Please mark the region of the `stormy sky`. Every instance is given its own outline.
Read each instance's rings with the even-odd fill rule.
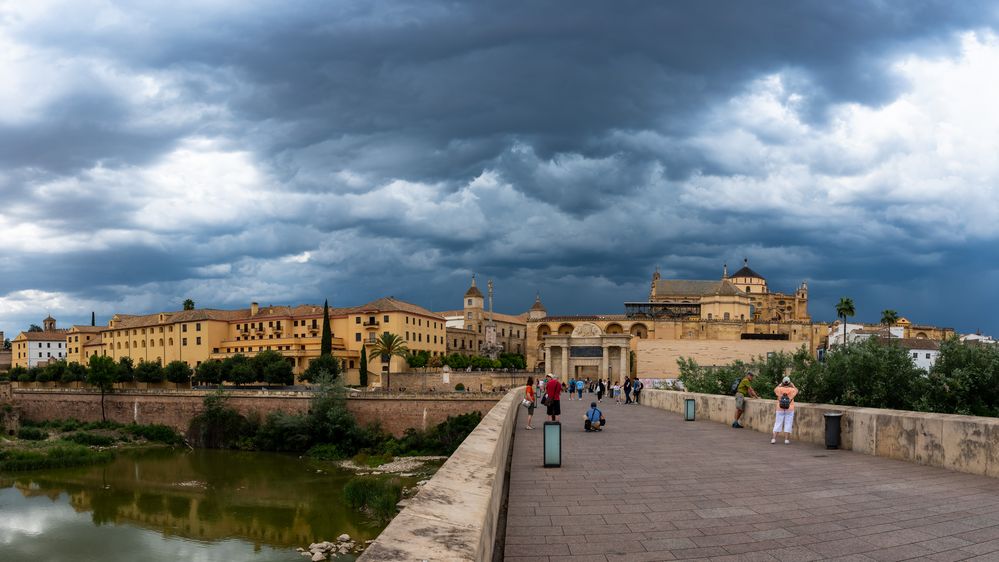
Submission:
[[[495,279],[497,311],[522,313],[539,290],[550,313],[619,313],[624,301],[645,300],[654,268],[671,278],[712,279],[748,261],[777,290],[790,291],[807,279],[813,318],[831,322],[839,297],[854,298],[858,320],[876,322],[888,307],[913,321],[999,335],[999,11],[994,2],[883,1],[879,2],[704,1],[302,2],[176,0],[172,2],[0,0],[0,328],[10,337],[51,313],[63,324],[88,323],[92,309],[103,324],[111,314],[175,310],[186,297],[207,308],[320,302],[349,307],[388,294],[437,310],[459,308],[471,275]]]

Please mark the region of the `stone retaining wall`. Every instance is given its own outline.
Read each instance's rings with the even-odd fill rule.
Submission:
[[[843,412],[840,448],[876,456],[919,463],[974,474],[999,477],[999,419],[993,418],[867,408],[860,408],[796,402],[793,440],[824,444],[824,412]],[[642,391],[642,404],[682,414],[685,398],[696,399],[696,419],[713,421],[730,425],[735,415],[734,397],[650,389]],[[747,428],[769,434],[773,429],[776,407],[774,400],[747,399],[747,408],[741,421]]]
[[[477,411],[486,414],[502,396],[493,394],[452,393],[448,395],[365,395],[350,398],[346,405],[361,425],[379,422],[383,429],[399,437],[409,428],[425,430],[445,420],[448,416]],[[215,391],[203,390],[147,390],[118,392],[105,395],[105,410],[108,419],[119,423],[164,424],[186,433],[192,417],[201,412],[204,397]],[[100,393],[90,389],[14,389],[13,402],[20,409],[21,419],[35,421],[73,418],[84,422],[101,421]],[[313,396],[312,392],[227,390],[230,405],[245,415],[256,413],[263,417],[273,412],[306,413]]]
[[[465,560],[488,561],[492,559],[500,511],[503,501],[507,462],[510,454],[517,411],[523,395],[523,388],[509,391],[491,410],[455,452],[359,558],[359,562],[373,562],[407,560]]]

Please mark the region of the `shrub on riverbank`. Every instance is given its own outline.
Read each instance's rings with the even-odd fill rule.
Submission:
[[[98,446],[105,447],[113,445],[116,441],[113,437],[85,432],[76,432],[61,436],[61,439],[85,446]]]
[[[401,499],[403,486],[400,480],[394,477],[380,477],[363,476],[352,478],[344,487],[344,498],[353,509],[366,509],[382,521],[390,520],[396,513],[398,503]]]
[[[0,472],[8,472],[47,469],[62,468],[107,462],[114,458],[114,453],[110,451],[95,451],[85,446],[73,444],[55,446],[47,449],[25,450],[6,448],[0,449]]]
[[[22,440],[41,441],[48,438],[49,434],[37,428],[31,427],[21,427],[17,434],[17,437]]]
[[[80,431],[110,430],[119,432],[126,436],[141,438],[151,442],[163,443],[169,445],[183,444],[183,439],[178,432],[169,426],[158,424],[124,424],[112,421],[92,422],[84,423],[71,418],[69,419],[60,419],[37,422],[26,420],[22,422],[26,428],[31,428],[40,430],[45,429],[59,433],[68,433]]]

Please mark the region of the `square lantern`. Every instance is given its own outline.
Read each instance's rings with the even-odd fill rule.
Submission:
[[[684,421],[695,421],[695,417],[696,403],[695,399],[691,398],[686,398],[684,406]]]
[[[544,467],[561,467],[561,426],[560,422],[545,421],[543,428],[543,453]]]

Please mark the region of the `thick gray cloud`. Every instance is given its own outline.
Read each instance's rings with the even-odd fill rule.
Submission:
[[[853,296],[863,320],[877,320],[880,309],[895,308],[915,321],[999,332],[999,323],[980,314],[998,299],[989,288],[998,270],[988,258],[999,234],[994,108],[997,10],[986,2],[812,2],[495,2],[458,4],[441,2],[235,3],[218,0],[154,8],[143,2],[41,2],[0,9],[0,129],[0,267],[0,328],[12,333],[50,312],[65,319],[176,307],[188,295],[204,306],[243,306],[248,300],[353,304],[389,293],[434,308],[455,307],[472,271],[497,279],[500,309],[521,312],[540,289],[552,312],[617,312],[622,301],[643,299],[654,266],[677,278],[711,278],[746,255],[777,289],[788,290],[809,278],[815,318],[830,319],[839,296]]]

